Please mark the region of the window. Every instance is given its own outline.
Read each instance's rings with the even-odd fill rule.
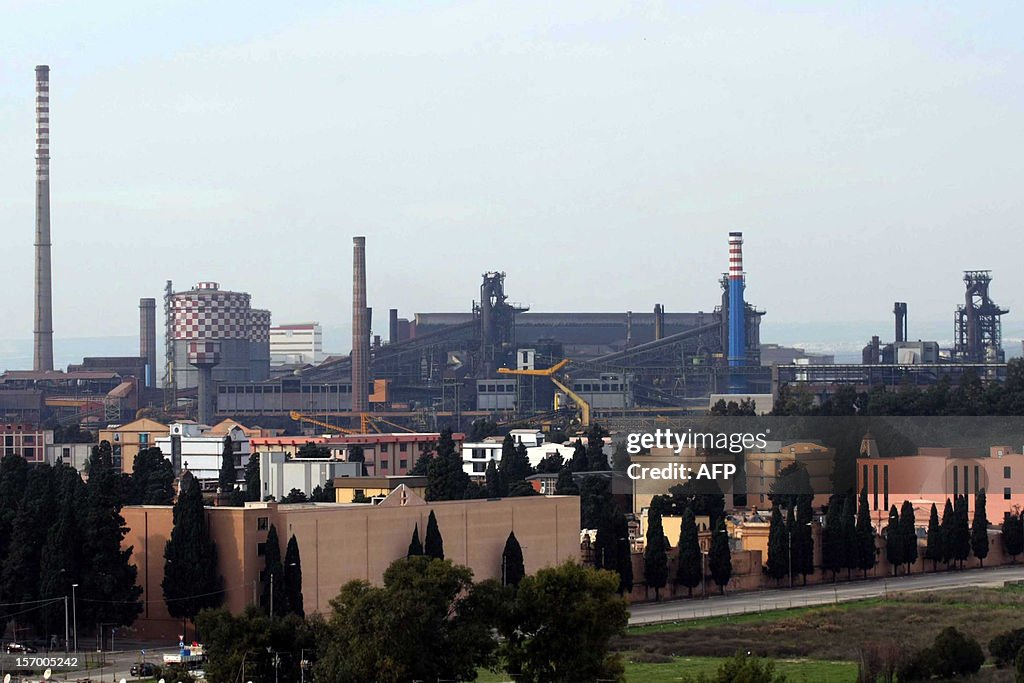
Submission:
[[[388,444],[384,443],[380,444],[380,449],[381,453],[388,453]]]
[[[353,499],[366,497],[365,496],[365,490],[363,489],[354,489],[353,494]]]
[[[883,501],[884,509],[889,509],[889,469],[888,465],[883,465]]]
[[[1004,466],[1003,471],[1003,475],[1004,479],[1010,479],[1011,477],[1011,467],[1009,466]]]
[[[478,462],[473,464],[473,470],[475,473],[486,472],[486,463]]]
[[[257,544],[257,556],[261,557],[265,556],[266,550],[266,542],[262,542]]]
[[[1004,500],[1011,500],[1011,490],[1009,487],[1005,487],[1003,492],[1003,496]]]
[[[408,467],[408,461],[405,459],[401,459],[399,462],[399,468],[403,470],[407,469]]]
[[[959,495],[959,483],[958,475],[959,469],[954,465],[952,470],[953,478],[953,492],[954,498]]]
[[[978,465],[974,465],[974,493],[977,497],[979,491],[980,469]]]
[[[388,460],[381,460],[380,463],[380,468],[383,470],[387,470],[389,465]]]
[[[138,438],[138,442],[140,446],[148,445],[149,441],[149,433],[139,433]]]
[[[408,444],[404,442],[399,445],[399,451],[403,453],[408,451]]]
[[[261,531],[268,530],[269,524],[269,517],[259,517],[257,520],[257,530]]]
[[[872,466],[873,480],[873,509],[878,511],[879,505],[879,499],[878,464]]]

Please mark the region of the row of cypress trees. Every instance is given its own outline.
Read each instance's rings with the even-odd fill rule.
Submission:
[[[443,540],[434,511],[432,509],[429,514],[424,541],[420,540],[418,524],[414,525],[412,536],[407,553],[407,557],[423,556],[444,560],[444,549]],[[515,536],[514,532],[510,532],[503,550],[501,573],[503,585],[517,585],[526,576],[522,548]]]
[[[690,598],[695,587],[701,584],[705,576],[705,559],[699,545],[699,534],[693,510],[688,506],[683,513],[678,543],[677,568],[673,583],[687,587]],[[644,576],[646,588],[654,588],[656,600],[660,600],[660,592],[669,582],[668,554],[670,543],[664,532],[661,513],[655,509],[649,512],[644,557]],[[732,576],[731,552],[724,518],[718,518],[711,536],[706,568],[719,591],[723,592]]]

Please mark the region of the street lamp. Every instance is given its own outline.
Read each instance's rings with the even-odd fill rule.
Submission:
[[[74,642],[75,652],[78,653],[77,624],[77,605],[75,589],[80,585],[76,583],[72,585],[72,600],[73,620],[74,626],[73,630],[74,632]]]
[[[278,669],[280,660],[279,653],[275,652],[271,646],[267,646],[266,649],[269,654],[274,654],[273,664],[274,662],[275,679],[275,683],[278,683]]]

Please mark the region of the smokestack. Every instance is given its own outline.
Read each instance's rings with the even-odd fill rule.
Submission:
[[[53,370],[52,286],[51,269],[49,166],[49,67],[45,65],[35,67],[36,79],[36,198],[35,271],[34,361],[32,366],[36,371]]]
[[[895,316],[895,342],[898,343],[907,341],[907,304],[904,302],[895,302],[893,311]]]
[[[743,268],[742,247],[743,241],[741,232],[729,232],[729,326],[728,365],[733,366],[742,366],[746,364],[745,314],[744,289],[745,286]]]
[[[141,298],[139,302],[140,318],[140,328],[139,332],[140,350],[139,355],[145,359],[146,365],[144,383],[146,388],[155,388],[156,358],[156,300],[152,298]]]
[[[394,308],[389,309],[389,343],[394,344],[398,342],[399,329],[398,314],[398,309]]]
[[[367,318],[368,314],[366,303],[365,241],[365,236],[353,237],[353,309],[351,365],[352,381],[352,412],[368,412],[369,408],[368,394],[369,356],[369,327]]]
[[[654,311],[654,339],[659,340],[663,338],[664,334],[664,323],[663,306],[660,304],[655,304]]]

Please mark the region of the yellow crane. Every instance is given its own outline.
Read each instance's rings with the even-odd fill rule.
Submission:
[[[349,435],[368,434],[372,430],[377,433],[384,433],[377,422],[389,425],[405,432],[414,432],[415,430],[402,426],[380,417],[367,413],[359,413],[360,423],[360,430],[346,429],[317,419],[305,414],[293,410],[288,414],[292,420],[302,422],[307,422],[326,429],[343,433]]]
[[[581,427],[585,429],[590,426],[590,418],[591,408],[588,402],[569,388],[570,387],[555,375],[569,363],[569,359],[564,359],[546,369],[518,369],[500,368],[496,371],[500,374],[546,377],[562,392],[566,394],[579,408],[581,420]]]

